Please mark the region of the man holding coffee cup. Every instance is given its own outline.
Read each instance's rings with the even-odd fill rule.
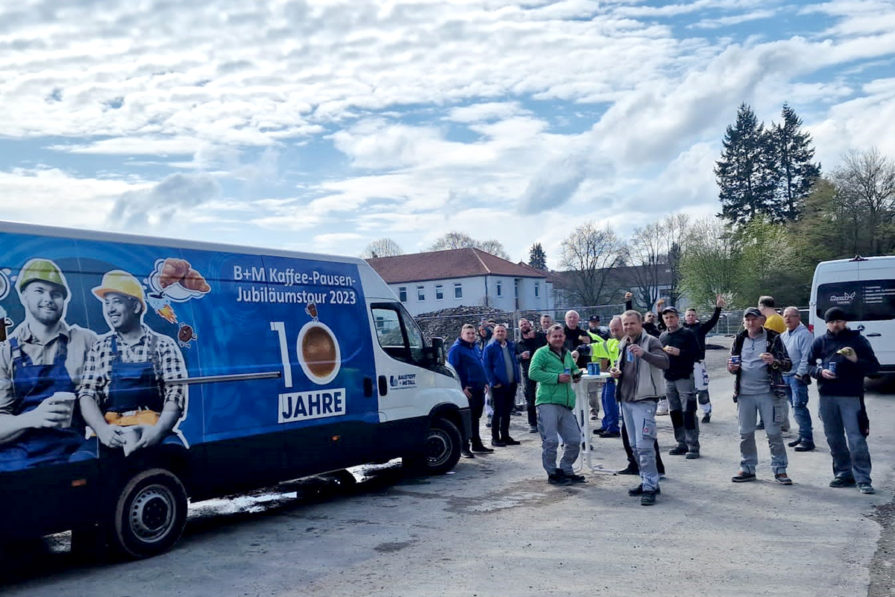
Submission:
[[[727,367],[728,371],[736,376],[734,392],[734,400],[738,406],[741,462],[739,471],[731,480],[736,483],[756,480],[757,452],[755,438],[757,415],[760,411],[764,420],[771,454],[771,465],[777,482],[784,485],[793,484],[786,472],[788,461],[783,441],[781,425],[786,415],[786,394],[782,373],[791,369],[792,364],[779,334],[773,330],[764,328],[764,316],[756,307],[745,309],[743,320],[744,330],[735,337]]]
[[[866,439],[869,432],[869,421],[864,403],[863,377],[876,373],[880,365],[868,341],[857,331],[850,330],[847,326],[848,314],[840,307],[833,307],[824,312],[827,332],[814,340],[808,358],[808,373],[817,379],[820,397],[819,410],[833,460],[834,479],[830,483],[831,487],[852,487],[856,485],[863,495],[875,493],[871,483],[871,461]]]
[[[528,421],[531,433],[537,433],[537,413],[535,405],[536,393],[536,382],[530,378],[528,374],[532,356],[536,350],[547,344],[546,334],[535,330],[531,322],[526,318],[520,318],[519,323],[521,338],[516,345],[517,357],[522,369],[522,373],[524,384],[524,394],[526,402]]]
[[[104,275],[100,286],[92,289],[93,293],[103,304],[103,312],[111,331],[99,339],[90,352],[82,383],[78,390],[79,402],[85,420],[95,432],[101,443],[110,448],[123,448],[126,455],[135,450],[161,443],[185,413],[187,396],[186,383],[177,383],[188,378],[181,350],[170,337],[158,334],[142,323],[146,308],[144,292],[139,280],[123,270],[112,270]]]
[[[96,333],[78,326],[69,326],[64,319],[71,293],[63,273],[53,261],[37,258],[26,263],[18,274],[16,288],[25,311],[24,321],[12,332],[7,342],[0,345],[0,471],[9,471],[67,461],[83,441],[84,427],[80,416],[74,416],[75,391],[84,367],[86,354],[96,341]]]

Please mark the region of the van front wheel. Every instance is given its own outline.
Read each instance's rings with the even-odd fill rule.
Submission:
[[[429,427],[421,453],[409,459],[410,464],[424,473],[433,475],[446,473],[455,467],[460,457],[462,437],[459,430],[451,421],[441,418],[437,418],[432,421]]]
[[[176,475],[164,469],[153,469],[139,473],[131,478],[121,491],[117,499],[112,527],[111,542],[117,551],[128,557],[135,558],[149,557],[166,551],[178,540],[185,526],[187,511],[187,495],[183,485]]]

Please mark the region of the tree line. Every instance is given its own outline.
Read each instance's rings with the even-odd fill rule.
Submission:
[[[714,167],[721,210],[715,217],[694,220],[682,214],[670,215],[635,229],[629,239],[621,239],[611,228],[591,223],[581,225],[561,242],[560,271],[569,300],[582,306],[620,302],[621,292],[632,290],[638,307],[649,308],[657,301],[660,284],[668,304],[676,304],[682,294],[698,307],[709,308],[721,293],[732,307],[752,306],[761,294],[773,294],[779,303],[807,305],[812,276],[818,261],[895,253],[895,162],[874,148],[849,151],[828,174],[822,173],[821,164],[814,162],[814,145],[793,107],[783,104],[780,122],[764,126],[747,104],[741,104],[734,123],[726,128],[721,154]],[[509,260],[507,253],[497,240],[477,241],[464,234],[452,231],[436,241],[429,250],[476,247]],[[389,239],[381,239],[368,245],[364,257],[402,254],[399,246]],[[540,242],[529,248],[529,266],[547,271],[547,256]],[[621,267],[632,266],[621,275]]]

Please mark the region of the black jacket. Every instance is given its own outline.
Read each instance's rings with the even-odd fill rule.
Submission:
[[[683,327],[689,329],[695,333],[700,346],[700,354],[697,360],[701,361],[705,359],[705,339],[707,334],[714,328],[718,321],[722,310],[720,307],[716,307],[711,318],[705,322],[698,322],[694,324],[689,324],[682,322]]]
[[[546,335],[540,331],[536,331],[534,336],[530,338],[521,338],[516,344],[516,348],[517,356],[526,351],[529,351],[530,355],[529,359],[525,360],[519,359],[519,362],[526,377],[527,377],[530,364],[536,350],[541,347],[547,345]]]
[[[680,349],[680,356],[669,355],[670,366],[664,372],[665,379],[671,381],[689,378],[693,372],[693,366],[699,355],[700,349],[696,334],[690,330],[680,326],[675,332],[664,331],[659,338],[663,347],[670,346]]]
[[[880,365],[868,341],[857,331],[846,328],[836,336],[829,331],[814,340],[808,360],[810,375],[818,380],[818,390],[820,394],[831,396],[847,396],[862,397],[864,393],[864,377],[876,373],[879,369]],[[836,372],[838,379],[829,380],[822,377],[821,370],[826,368],[829,361],[836,362]],[[845,347],[850,347],[855,350],[858,362],[854,363],[835,352]]]

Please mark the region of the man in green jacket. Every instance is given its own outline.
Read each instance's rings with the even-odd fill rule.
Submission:
[[[538,413],[538,427],[542,440],[542,463],[548,475],[548,483],[556,485],[566,485],[586,482],[585,476],[574,474],[572,466],[579,454],[581,437],[580,429],[573,413],[576,399],[572,383],[578,383],[581,373],[570,353],[564,346],[565,338],[563,326],[554,323],[547,331],[548,345],[538,349],[532,358],[529,368],[529,378],[538,383],[535,402]],[[558,443],[557,434],[562,438],[564,449],[559,468],[556,465]]]

